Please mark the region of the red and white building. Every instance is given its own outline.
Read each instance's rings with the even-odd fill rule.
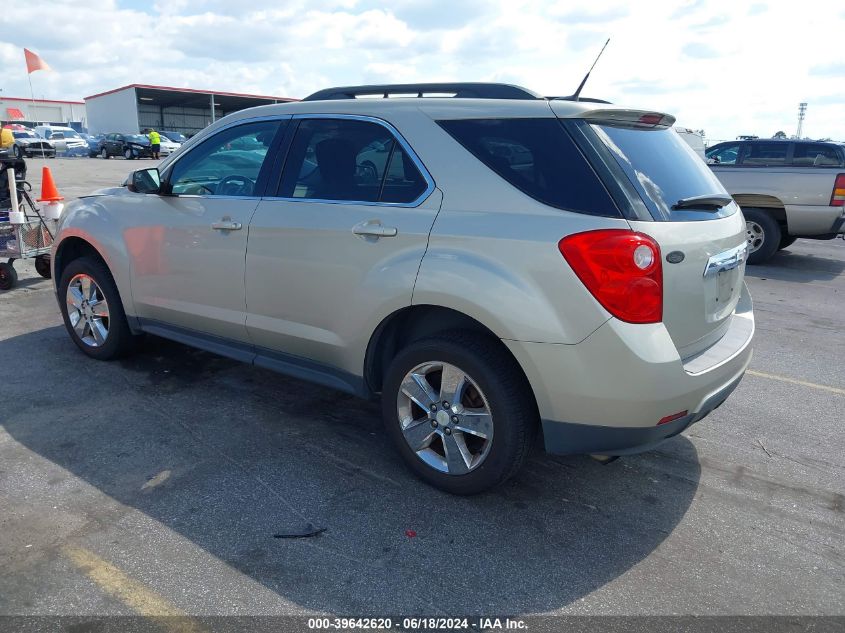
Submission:
[[[16,123],[28,126],[34,126],[41,123],[67,126],[71,124],[75,128],[86,127],[87,123],[85,102],[81,101],[38,99],[34,100],[22,97],[7,97],[0,95],[0,121],[4,124]]]

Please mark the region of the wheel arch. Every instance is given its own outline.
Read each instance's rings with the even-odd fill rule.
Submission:
[[[396,311],[384,318],[372,334],[366,351],[363,376],[368,389],[372,394],[381,392],[385,372],[391,361],[402,348],[417,340],[448,331],[471,331],[482,335],[506,352],[522,374],[530,390],[530,396],[536,405],[536,396],[524,369],[508,348],[490,328],[476,319],[456,310],[438,305],[424,304],[405,307]]]
[[[788,221],[784,203],[778,198],[774,196],[757,194],[735,194],[732,196],[740,208],[757,209],[768,214],[778,222],[784,230],[788,229]]]

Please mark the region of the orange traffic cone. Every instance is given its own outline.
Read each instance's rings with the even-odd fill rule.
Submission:
[[[65,199],[59,193],[56,187],[49,167],[44,166],[42,172],[42,191],[41,196],[37,200],[40,202],[57,202]]]

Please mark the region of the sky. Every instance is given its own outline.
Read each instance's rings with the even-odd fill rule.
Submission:
[[[624,105],[672,113],[681,126],[704,130],[710,142],[752,133],[766,138],[778,131],[795,134],[799,102],[808,102],[804,136],[845,140],[845,3],[829,0],[779,1],[736,0],[547,2],[530,0],[266,0],[33,0],[15,3],[14,11],[0,11],[0,97],[29,97],[22,47],[35,51],[53,68],[53,72],[37,71],[31,77],[36,98],[77,100],[130,82],[301,98],[331,85],[425,81],[493,81],[519,84],[545,95],[571,95],[608,37],[612,39],[582,94]]]

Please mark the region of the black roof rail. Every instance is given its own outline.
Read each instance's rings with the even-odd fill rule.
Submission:
[[[423,83],[372,85],[336,87],[321,90],[306,97],[301,101],[353,99],[359,96],[382,95],[385,99],[391,94],[400,94],[405,95],[414,94],[418,97],[422,97],[426,94],[449,94],[456,98],[501,99],[533,100],[544,98],[528,89],[513,85],[497,83],[465,82],[449,82],[445,83]]]
[[[547,99],[552,100],[556,100],[575,101],[593,103],[611,104],[612,102],[607,101],[602,99],[585,97],[575,97],[573,94],[569,96],[557,96],[547,97]]]

